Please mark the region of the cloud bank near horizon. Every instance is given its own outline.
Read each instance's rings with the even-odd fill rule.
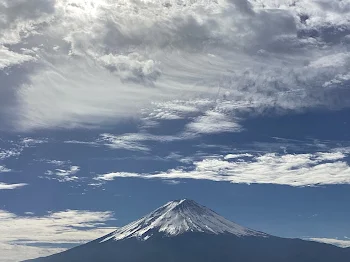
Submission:
[[[79,210],[69,210],[57,212],[51,212],[44,216],[37,216],[30,212],[26,212],[26,215],[20,216],[4,210],[0,210],[0,229],[2,233],[2,237],[0,241],[0,245],[1,261],[15,261],[36,258],[42,256],[47,256],[65,250],[59,245],[68,244],[80,244],[100,237],[113,231],[113,228],[106,227],[106,221],[114,220],[112,212],[98,212]]]
[[[333,239],[331,238],[310,238],[306,239],[309,240],[322,243],[334,245],[339,247],[346,248],[350,247],[350,240]]]

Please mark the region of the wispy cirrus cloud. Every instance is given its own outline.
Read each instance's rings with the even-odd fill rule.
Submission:
[[[36,216],[33,214],[22,216],[17,215],[4,210],[0,210],[0,229],[2,233],[2,237],[0,241],[0,245],[1,261],[16,261],[39,257],[44,255],[48,255],[65,250],[59,245],[66,244],[80,244],[92,240],[105,234],[109,233],[114,230],[106,226],[106,222],[114,219],[112,212],[99,212],[79,210],[70,210],[55,212],[51,212],[43,216]],[[12,226],[16,223],[16,227]]]
[[[350,166],[343,160],[347,155],[340,152],[316,152],[318,153],[300,154],[283,154],[267,153],[260,155],[244,155],[232,157],[232,154],[225,157],[213,157],[194,162],[191,167],[171,169],[165,172],[158,172],[145,174],[141,173],[118,172],[99,175],[95,179],[101,181],[110,181],[116,178],[126,178],[130,177],[146,179],[162,179],[166,180],[181,179],[210,180],[234,183],[257,184],[273,184],[294,186],[298,187],[337,184],[350,184]]]
[[[121,135],[115,135],[106,133],[101,135],[97,142],[101,145],[107,146],[113,149],[122,149],[134,151],[149,151],[150,149],[144,142],[171,142],[189,138],[189,135],[181,135],[176,136],[168,135],[154,135],[149,133],[141,132],[138,133],[129,133]]]
[[[146,129],[144,123],[140,125],[138,133],[128,133],[120,135],[116,135],[108,133],[101,134],[99,138],[93,143],[94,146],[99,145],[104,145],[114,149],[122,149],[134,151],[150,151],[149,146],[145,143],[150,142],[158,142],[162,143],[193,139],[203,135],[224,133],[227,132],[238,132],[242,131],[242,127],[234,117],[214,109],[210,109],[203,114],[198,111],[193,111],[185,106],[181,105],[181,110],[186,113],[190,112],[191,114],[196,112],[196,116],[186,124],[178,124],[179,131],[175,134],[171,135],[153,134],[147,131],[147,122],[150,118],[148,116],[152,116],[152,120],[161,121],[165,119],[163,116],[159,117],[151,113],[145,117],[141,118],[146,122]],[[170,113],[175,117],[168,118],[165,120],[172,120],[176,119],[174,113]],[[183,118],[185,114],[180,117],[177,119]],[[90,142],[81,142],[85,144]],[[176,104],[176,101],[172,102]]]
[[[100,136],[99,143],[103,144],[113,149],[123,149],[135,151],[149,151],[148,147],[141,143],[148,140],[152,138],[147,134],[134,133],[130,133],[130,134],[119,135],[107,134],[103,134]]]

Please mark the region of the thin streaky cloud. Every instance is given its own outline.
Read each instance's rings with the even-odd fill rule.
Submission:
[[[145,173],[115,172],[99,175],[95,179],[101,181],[111,181],[117,178],[126,178],[131,177],[145,179],[156,179],[171,180],[178,179],[210,180],[212,181],[251,184],[270,184],[287,185],[297,187],[339,184],[350,184],[350,166],[343,160],[347,155],[340,153],[323,153],[320,152],[312,154],[282,154],[266,153],[262,155],[249,156],[245,155],[239,157],[227,159],[216,156],[193,162],[191,168],[180,168],[171,169],[165,172]]]
[[[10,190],[17,189],[23,187],[28,185],[24,183],[14,184],[8,184],[0,182],[0,190]]]

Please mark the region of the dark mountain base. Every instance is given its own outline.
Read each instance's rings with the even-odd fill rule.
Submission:
[[[213,235],[197,233],[187,233],[182,235],[174,237],[153,237],[146,241],[140,241],[134,238],[118,241],[110,240],[100,244],[98,239],[89,243],[49,257],[36,259],[30,261],[45,262],[105,262],[109,261],[122,262],[226,262],[341,262],[350,262],[350,249],[343,249],[330,245],[296,239],[289,239],[274,237],[265,238],[257,237],[238,237],[230,235]]]

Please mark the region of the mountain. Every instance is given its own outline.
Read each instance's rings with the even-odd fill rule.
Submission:
[[[56,262],[60,261],[69,262],[83,261],[87,262],[98,261],[105,262],[109,261],[126,262],[151,262],[155,261],[166,262],[193,262],[197,261],[206,262],[293,262],[324,262],[328,261],[341,262],[350,261],[350,249],[344,249],[330,245],[297,239],[291,239],[281,238],[243,227],[222,217],[213,211],[191,200],[184,199],[170,202],[150,213],[142,218],[98,239],[81,246],[47,257],[35,259],[29,261],[48,262]]]
[[[102,242],[112,239],[117,240],[127,239],[133,237],[142,240],[146,240],[157,234],[162,234],[167,237],[174,237],[189,232],[205,233],[218,235],[219,234],[229,233],[238,236],[264,236],[269,237],[266,234],[248,229],[234,223],[222,217],[213,211],[205,207],[200,205],[193,201],[184,199],[170,202],[142,218],[130,224],[115,231],[111,236],[105,238]]]

